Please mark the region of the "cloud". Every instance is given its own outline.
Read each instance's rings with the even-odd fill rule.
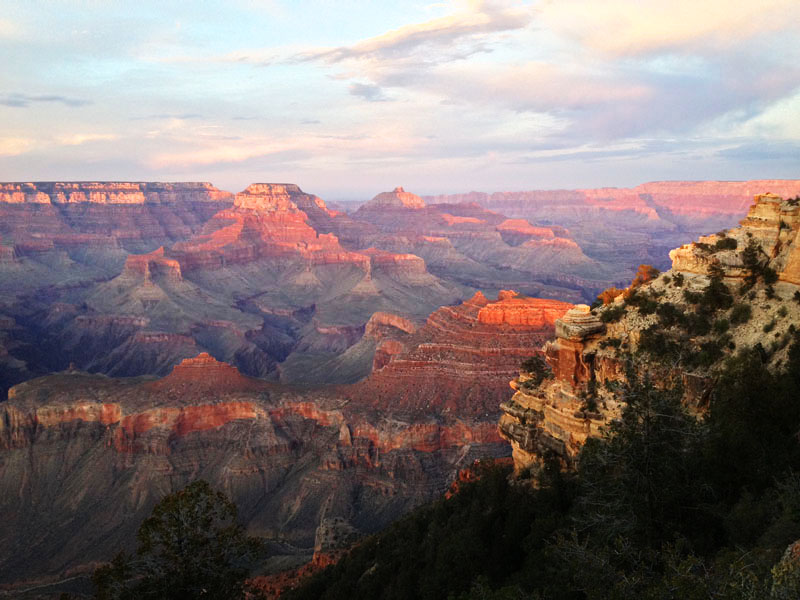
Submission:
[[[757,141],[752,141],[733,147],[724,149],[717,152],[717,156],[727,159],[732,159],[738,161],[780,161],[785,160],[796,161],[800,155],[800,141],[789,141],[759,140]]]
[[[166,120],[177,119],[181,120],[200,119],[204,118],[203,114],[193,113],[158,113],[156,114],[152,114],[141,117],[133,117],[132,120],[145,120],[149,119],[158,120]]]
[[[743,40],[795,27],[800,18],[800,4],[795,0],[685,0],[664,0],[633,2],[626,0],[547,0],[539,6],[539,20],[548,28],[558,33],[578,40],[590,48],[614,55],[633,55],[700,47],[724,48],[740,44]]]
[[[30,139],[17,137],[5,137],[0,139],[0,156],[14,156],[22,154],[34,147],[34,141]]]
[[[377,85],[358,83],[353,83],[348,88],[351,95],[359,97],[371,102],[375,102],[388,101],[389,99],[383,92],[383,90]]]
[[[59,103],[71,107],[79,107],[93,104],[88,100],[57,95],[31,95],[16,93],[0,96],[0,105],[9,107],[20,108],[26,108],[37,103]]]
[[[79,133],[56,137],[56,141],[61,145],[68,146],[77,146],[98,141],[109,141],[118,139],[119,135],[114,134]]]
[[[511,5],[507,2],[484,0],[473,0],[464,4],[464,8],[450,15],[415,24],[410,24],[377,36],[346,46],[302,52],[293,58],[298,61],[320,61],[331,64],[354,59],[403,57],[422,49],[436,48],[450,57],[465,58],[474,53],[487,51],[486,45],[481,41],[485,35],[524,28],[533,20],[532,8],[522,5]],[[463,41],[469,43],[470,49],[458,48]]]

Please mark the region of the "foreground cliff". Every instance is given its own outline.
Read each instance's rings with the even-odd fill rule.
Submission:
[[[685,403],[699,413],[705,411],[718,371],[737,348],[756,347],[766,363],[777,368],[786,363],[789,344],[800,320],[800,202],[768,194],[758,196],[738,228],[703,237],[670,252],[673,268],[660,276],[645,269],[629,288],[605,295],[606,304],[592,309],[585,305],[575,307],[555,323],[556,339],[542,348],[546,363],[533,364],[510,383],[515,392],[512,399],[502,404],[501,435],[511,443],[517,473],[536,467],[549,452],[558,456],[566,465],[571,465],[588,436],[598,436],[605,425],[619,417],[622,408],[618,388],[627,379],[626,370],[630,365],[641,376],[646,372],[657,386],[682,386]]]

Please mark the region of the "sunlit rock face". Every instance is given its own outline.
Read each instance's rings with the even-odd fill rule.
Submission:
[[[65,182],[40,182],[36,183],[0,183],[0,232],[21,256],[34,255],[60,250],[72,253],[91,248],[110,250],[148,251],[190,236],[213,214],[233,202],[233,195],[206,183]]]
[[[501,404],[500,434],[512,444],[515,469],[519,473],[538,466],[546,453],[553,452],[569,467],[588,437],[599,435],[603,426],[620,415],[622,407],[618,384],[626,382],[626,356],[635,356],[640,369],[647,372],[653,385],[682,384],[684,402],[693,410],[702,412],[713,389],[715,369],[738,347],[750,347],[760,344],[771,364],[782,364],[788,345],[780,342],[790,333],[784,328],[800,321],[800,308],[794,298],[800,284],[799,254],[800,202],[769,194],[757,195],[739,227],[703,237],[670,252],[673,269],[636,289],[636,293],[683,315],[694,311],[692,294],[700,296],[709,284],[711,273],[719,273],[730,294],[738,294],[735,301],[749,305],[752,315],[745,323],[733,323],[727,309],[719,312],[715,318],[724,320],[726,337],[715,362],[690,364],[687,359],[721,337],[709,327],[708,333],[687,334],[681,342],[682,359],[664,362],[645,351],[637,354],[644,336],[666,327],[659,321],[658,310],[642,312],[627,302],[623,293],[610,304],[592,311],[587,305],[577,305],[555,322],[555,339],[543,345],[542,354],[549,368],[549,376],[538,380],[537,374],[522,372],[510,382],[514,396]],[[748,246],[761,268],[775,271],[774,289],[762,281],[744,296],[738,291],[751,272],[742,256]],[[620,311],[620,317],[602,321],[600,317],[608,311]]]

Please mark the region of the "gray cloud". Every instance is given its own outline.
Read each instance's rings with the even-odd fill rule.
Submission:
[[[377,102],[388,101],[389,99],[383,92],[383,90],[377,85],[357,83],[354,83],[349,86],[349,92],[350,94],[364,99],[371,102]]]
[[[9,107],[20,108],[26,108],[37,103],[59,103],[71,107],[79,107],[93,104],[90,100],[69,97],[58,95],[32,95],[17,93],[0,96],[0,105]]]
[[[780,141],[764,140],[745,143],[732,148],[723,149],[717,152],[717,156],[727,159],[746,161],[769,161],[792,160],[800,162],[800,142],[792,141]]]

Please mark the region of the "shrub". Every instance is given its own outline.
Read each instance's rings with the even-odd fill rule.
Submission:
[[[738,244],[736,239],[727,237],[723,237],[723,238],[717,241],[714,246],[714,251],[727,250],[734,250],[737,248]]]
[[[682,287],[684,282],[684,277],[682,273],[674,273],[673,276],[673,281],[676,287]]]
[[[625,307],[618,305],[609,308],[600,313],[600,317],[601,321],[605,323],[615,322],[620,320],[625,313]]]
[[[687,289],[683,291],[683,297],[688,303],[693,304],[697,304],[701,302],[702,298],[702,294],[699,292],[694,292]]]
[[[521,365],[521,370],[530,375],[531,379],[525,382],[524,385],[527,388],[533,387],[540,384],[545,379],[553,377],[552,372],[543,358],[539,355],[534,355],[524,361]]]
[[[776,320],[772,319],[771,321],[763,326],[763,331],[764,333],[768,333],[773,330],[776,324]]]
[[[788,312],[787,308],[785,306],[781,306],[777,313],[780,318],[783,318],[787,316]]]
[[[660,271],[651,265],[641,264],[638,268],[634,278],[632,281],[629,289],[639,287],[644,284],[653,280],[660,274]]]
[[[612,303],[616,297],[623,293],[625,290],[617,288],[612,286],[600,293],[597,297],[598,307],[601,303],[603,305],[607,305]]]
[[[681,346],[667,335],[656,325],[652,325],[641,332],[639,342],[639,350],[650,355],[658,360],[666,360],[680,356]]]
[[[605,349],[606,348],[611,347],[615,348],[619,348],[621,344],[621,340],[618,338],[609,338],[602,340],[599,344],[600,347]]]
[[[729,330],[730,324],[729,320],[724,318],[720,318],[715,321],[713,327],[714,332],[718,334],[723,334]]]
[[[730,320],[731,324],[736,325],[745,323],[749,321],[752,315],[752,310],[749,304],[738,303],[733,305],[730,315]]]
[[[686,325],[686,315],[674,304],[668,302],[664,302],[659,304],[656,310],[660,323],[665,327],[671,327],[674,325]]]
[[[711,322],[708,316],[704,313],[690,313],[687,318],[687,330],[690,335],[695,336],[702,336],[708,334],[711,329]]]

